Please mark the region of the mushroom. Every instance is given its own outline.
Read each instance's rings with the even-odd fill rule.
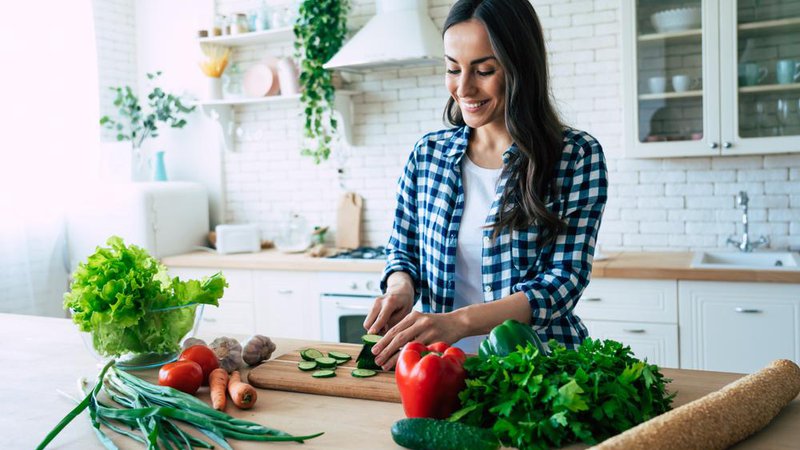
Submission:
[[[215,353],[219,361],[220,367],[230,373],[244,365],[244,362],[242,358],[242,346],[236,339],[224,336],[217,338],[211,342],[210,347]]]
[[[243,359],[248,365],[253,366],[257,365],[263,361],[269,359],[276,348],[276,346],[270,338],[262,335],[253,335],[248,341],[244,347],[243,355]]]

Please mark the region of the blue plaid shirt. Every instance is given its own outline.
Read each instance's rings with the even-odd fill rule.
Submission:
[[[566,226],[554,243],[541,247],[537,241],[538,225],[526,229],[506,231],[493,240],[491,228],[483,231],[482,266],[483,302],[491,302],[521,291],[526,295],[532,310],[531,325],[545,341],[552,338],[574,349],[589,333],[573,309],[590,279],[596,237],[607,198],[607,170],[601,146],[592,136],[584,132],[569,129],[564,132],[564,146],[556,177],[556,194],[545,199],[547,208],[561,216]],[[456,244],[464,206],[464,195],[460,163],[467,149],[470,127],[462,127],[430,133],[417,142],[398,183],[397,200],[393,229],[387,247],[388,258],[381,285],[385,293],[387,277],[396,270],[408,273],[414,281],[423,312],[443,313],[453,311]],[[486,224],[494,223],[502,193],[508,178],[505,172],[500,179]],[[513,144],[503,155],[504,163],[509,163],[511,155],[520,151]]]

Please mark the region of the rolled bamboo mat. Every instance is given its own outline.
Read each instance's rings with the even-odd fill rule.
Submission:
[[[598,450],[670,450],[674,449],[691,450],[711,450],[727,448],[765,427],[776,415],[800,393],[800,367],[792,361],[783,359],[774,361],[766,367],[725,386],[721,389],[640,424],[591,448]]]

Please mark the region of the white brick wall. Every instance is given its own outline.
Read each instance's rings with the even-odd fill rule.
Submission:
[[[736,208],[735,194],[746,189],[751,197],[751,233],[770,235],[772,248],[800,247],[800,154],[790,155],[639,160],[623,159],[620,2],[616,0],[533,0],[547,34],[554,95],[565,119],[575,127],[593,133],[604,146],[609,163],[610,195],[598,243],[603,250],[680,250],[721,248],[728,236],[741,232],[740,213]],[[236,115],[245,137],[234,152],[225,155],[224,169],[228,199],[224,220],[231,222],[257,222],[267,237],[273,237],[290,212],[302,213],[310,224],[335,226],[335,205],[343,189],[356,191],[364,197],[363,242],[374,245],[385,244],[390,231],[396,180],[414,143],[422,134],[442,127],[441,114],[447,95],[443,85],[443,66],[383,71],[354,76],[348,88],[362,93],[354,96],[354,146],[318,167],[298,154],[301,143],[300,107],[294,103],[236,107]],[[268,55],[285,56],[292,54],[291,44],[243,47],[233,55],[244,67]],[[373,0],[352,0],[351,27],[360,27],[375,12]],[[101,58],[114,59],[118,82],[136,63],[121,56],[134,52],[106,51],[100,45]],[[261,2],[253,0],[219,0],[216,11],[225,14],[256,8]],[[441,25],[453,0],[430,0],[429,14]],[[108,16],[119,9],[132,10],[132,0],[118,0],[108,3]],[[268,0],[269,5],[284,5],[286,1]],[[127,34],[129,21],[118,20]],[[343,168],[340,182],[337,167]]]
[[[108,88],[112,87],[130,85],[136,92],[137,84],[136,38],[135,27],[135,0],[93,0],[93,6],[98,64],[98,78],[100,89],[100,114],[113,116],[117,113],[113,103],[116,94]],[[116,133],[102,128],[101,137],[104,141],[116,141]]]

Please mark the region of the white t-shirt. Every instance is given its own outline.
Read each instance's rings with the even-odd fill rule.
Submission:
[[[482,274],[482,254],[484,226],[490,209],[496,194],[496,188],[502,169],[489,169],[478,166],[470,160],[468,156],[464,155],[461,165],[462,173],[462,181],[465,198],[464,210],[459,230],[456,249],[454,310],[469,305],[483,303]],[[453,345],[468,353],[477,353],[480,343],[485,339],[486,335],[465,337]]]

